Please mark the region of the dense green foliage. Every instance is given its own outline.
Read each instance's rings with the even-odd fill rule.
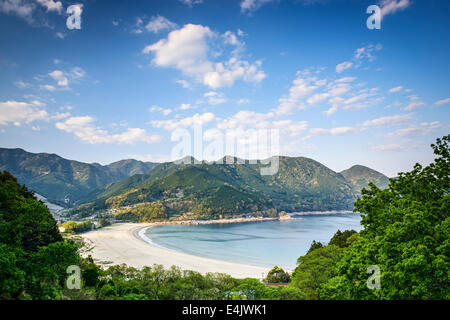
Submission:
[[[362,197],[355,204],[355,209],[365,213],[361,222],[364,228],[358,241],[354,242],[350,249],[338,264],[338,274],[322,291],[321,295],[325,298],[376,299],[450,299],[449,273],[450,269],[450,219],[449,215],[450,203],[450,152],[449,147],[450,135],[441,138],[432,146],[437,157],[434,162],[424,168],[418,163],[411,172],[400,173],[398,179],[391,179],[388,189],[381,190],[372,184],[369,190],[363,190]],[[366,285],[367,269],[369,265],[377,265],[381,270],[381,290],[369,290]]]
[[[450,299],[450,219],[449,214],[450,194],[450,155],[449,146],[450,136],[445,136],[432,145],[436,157],[435,161],[426,167],[416,164],[412,172],[402,173],[395,179],[391,179],[387,189],[382,190],[370,183],[370,189],[363,189],[362,197],[355,202],[355,211],[364,212],[362,220],[363,230],[358,234],[346,231],[337,233],[326,247],[317,247],[304,256],[299,258],[299,264],[292,276],[292,283],[306,293],[308,298],[327,299]],[[371,274],[367,272],[370,265],[380,268],[380,289],[370,289],[367,284]]]
[[[141,203],[134,206],[130,208],[124,208],[114,215],[117,220],[125,220],[133,222],[150,222],[154,221],[163,220],[167,218],[166,210],[164,206],[163,206],[161,202],[154,202],[150,203]]]
[[[7,172],[0,172],[0,298],[7,299],[23,298],[44,299],[55,299],[61,297],[63,284],[65,279],[65,271],[68,265],[80,264],[80,260],[77,254],[77,248],[74,244],[64,241],[59,233],[55,222],[45,205],[41,202],[36,200],[32,194],[23,186],[19,185],[14,177]]]
[[[263,211],[270,209],[284,210],[289,212],[315,210],[350,210],[360,190],[351,181],[347,181],[344,176],[329,169],[314,160],[303,158],[279,157],[279,171],[274,176],[263,176],[259,173],[264,164],[237,163],[235,158],[232,164],[208,163],[188,164],[166,163],[156,167],[146,175],[126,179],[108,186],[103,192],[92,194],[92,202],[79,207],[75,212],[78,213],[116,206],[127,206],[142,202],[162,201],[167,206],[176,207],[177,212],[185,213],[190,212],[205,218],[213,218],[219,215]],[[366,167],[367,170],[356,170],[351,177],[368,181],[376,175],[376,182],[389,178]]]
[[[55,203],[64,203],[65,198],[69,198],[71,204],[97,189],[101,189],[114,182],[119,181],[133,175],[146,173],[152,169],[156,164],[148,162],[144,162],[133,160],[123,160],[104,166],[96,163],[90,164],[65,159],[53,154],[40,153],[36,154],[27,152],[21,149],[10,149],[0,148],[0,170],[6,170],[15,176],[18,180],[29,188],[44,196]]]
[[[265,279],[264,278],[264,282],[273,284],[276,283],[287,283],[291,281],[289,273],[285,271],[281,268],[277,266],[274,266],[268,273]]]
[[[102,273],[102,279],[97,286],[96,294],[98,299],[139,300],[143,299],[162,300],[217,300],[230,299],[241,300],[264,299],[276,300],[283,299],[304,299],[306,295],[298,289],[281,287],[274,288],[267,287],[258,280],[249,278],[241,280],[235,279],[226,274],[210,273],[203,275],[197,272],[186,270],[181,270],[175,267],[165,270],[160,264],[152,267],[145,267],[141,270],[121,265],[110,267]]]

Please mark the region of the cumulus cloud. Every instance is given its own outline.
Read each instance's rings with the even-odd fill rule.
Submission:
[[[48,120],[49,115],[46,110],[41,107],[46,106],[38,101],[34,101],[30,103],[25,102],[11,101],[4,102],[0,102],[0,125],[7,125],[8,123],[12,123],[17,126],[23,123],[30,123],[37,120]]]
[[[203,3],[203,0],[178,0],[182,3],[190,7],[193,7],[194,5]]]
[[[448,99],[443,99],[436,102],[435,101],[435,105],[440,106],[450,103],[450,98],[446,98]]]
[[[425,105],[426,104],[421,101],[413,100],[404,108],[402,108],[402,110],[409,111],[425,106]]]
[[[403,86],[396,86],[398,87],[391,88],[389,91],[389,93],[394,93],[399,92],[403,90]]]
[[[237,103],[240,104],[246,104],[250,103],[250,100],[246,98],[242,98],[238,100]]]
[[[252,12],[258,9],[263,5],[270,2],[275,1],[273,0],[242,0],[240,4],[241,11],[244,12]]]
[[[174,81],[179,84],[184,88],[187,89],[192,89],[192,88],[191,84],[187,81],[182,79]]]
[[[192,127],[196,125],[203,125],[212,121],[215,119],[215,115],[212,113],[206,112],[208,113],[198,114],[198,113],[190,117],[180,119],[160,120],[156,120],[150,121],[151,125],[157,128],[162,128],[168,131],[175,130],[181,128],[188,128]]]
[[[432,122],[424,122],[419,125],[421,126],[415,125],[411,126],[407,128],[399,129],[386,135],[384,135],[388,138],[397,138],[401,137],[406,138],[413,138],[421,136],[425,136],[434,133],[435,130],[442,127],[442,125],[439,121],[436,121]]]
[[[340,73],[352,67],[353,63],[348,61],[346,61],[337,65],[336,66],[336,72]]]
[[[396,13],[398,11],[404,10],[410,6],[412,1],[408,0],[383,0],[378,3],[381,9],[381,17],[383,18],[388,15]]]
[[[63,10],[63,6],[61,2],[60,1],[48,0],[37,0],[37,1],[41,6],[45,7],[47,12],[52,11],[54,11],[60,14],[61,14]]]
[[[403,151],[404,149],[403,147],[398,144],[385,144],[381,145],[376,145],[372,146],[372,149],[375,151],[382,151],[380,152],[387,151]]]
[[[204,97],[208,99],[207,100],[208,103],[213,105],[225,103],[227,101],[223,93],[212,91],[204,94]]]
[[[363,123],[361,126],[365,128],[370,127],[390,126],[397,125],[402,125],[410,122],[412,118],[412,114],[406,114],[402,115],[397,115],[382,117],[377,118],[372,120],[368,120]]]
[[[235,50],[231,58],[220,62],[213,62],[210,57],[212,50],[209,43],[216,40],[216,45],[221,45],[217,42],[220,38],[223,44],[224,38],[220,37],[207,26],[187,24],[183,28],[170,32],[167,38],[147,46],[143,50],[144,54],[154,53],[154,57],[152,61],[156,66],[176,68],[185,74],[194,78],[213,89],[232,86],[236,80],[243,80],[247,82],[260,82],[266,77],[265,73],[261,70],[261,61],[257,61],[253,64],[241,59]]]
[[[309,130],[309,136],[322,136],[327,135],[336,136],[345,134],[356,131],[355,130],[355,128],[351,127],[337,127],[329,129],[319,128],[313,128]]]
[[[150,107],[149,111],[152,112],[159,112],[166,116],[170,114],[172,111],[171,109],[167,108],[167,109],[157,106],[154,106]]]
[[[308,104],[313,105],[317,104],[327,99],[330,95],[329,93],[318,93],[313,95],[309,98],[307,100]]]
[[[319,86],[317,83],[317,78],[313,76],[309,76],[309,72],[297,72],[297,78],[293,82],[288,95],[279,99],[279,103],[280,103],[274,111],[278,115],[284,115],[292,113],[293,110],[305,109],[306,107],[303,100],[318,88]],[[312,100],[318,100],[316,98]]]
[[[29,23],[33,23],[33,19],[32,15],[35,8],[36,7],[34,3],[30,3],[22,0],[4,0],[0,2],[0,12],[2,12],[6,14],[15,15],[23,19]]]
[[[39,86],[41,90],[44,90],[51,91],[51,92],[56,90],[56,88],[52,85],[48,85],[48,84],[46,85],[41,85]]]
[[[20,80],[15,82],[14,81],[14,85],[17,87],[22,89],[27,88],[31,86],[31,84]]]
[[[191,109],[196,108],[196,106],[192,106],[191,104],[181,104],[180,106],[180,110],[187,110]]]
[[[67,87],[69,83],[67,77],[65,77],[63,72],[60,70],[55,70],[51,72],[50,71],[49,76],[56,81],[59,86],[62,86]]]
[[[129,128],[124,132],[117,134],[112,134],[94,124],[94,119],[89,116],[81,116],[77,117],[72,117],[62,122],[58,122],[55,124],[56,128],[75,135],[78,139],[91,144],[107,143],[124,144],[134,144],[138,142],[143,142],[149,144],[159,142],[162,138],[158,135],[149,135],[144,129],[138,128]]]
[[[151,18],[151,19],[148,23],[145,28],[150,32],[157,33],[160,31],[165,30],[172,30],[177,28],[178,26],[176,23],[172,22],[166,18],[162,16],[158,15]]]

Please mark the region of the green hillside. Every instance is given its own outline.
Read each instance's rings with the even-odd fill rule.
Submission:
[[[279,170],[275,175],[263,176],[259,172],[264,165],[260,162],[255,164],[235,162],[231,164],[211,163],[187,164],[165,163],[157,166],[147,174],[134,176],[109,185],[104,189],[91,194],[86,199],[88,203],[80,207],[81,211],[91,212],[100,209],[115,207],[131,206],[139,203],[160,201],[179,214],[193,213],[204,217],[226,214],[274,210],[282,210],[290,212],[298,211],[349,210],[353,209],[352,205],[360,192],[360,188],[342,174],[335,172],[316,161],[302,157],[279,157]],[[376,179],[368,179],[378,184],[388,178],[366,167]],[[359,181],[357,171],[351,177]]]
[[[21,149],[12,149],[0,148],[0,170],[5,170],[16,176],[19,182],[52,201],[60,203],[69,198],[70,204],[74,203],[96,189],[101,189],[113,182],[119,181],[132,175],[146,173],[153,168],[156,164],[148,162],[143,162],[135,160],[124,160],[105,166],[96,163],[90,164],[66,159],[54,154],[41,153],[37,154],[27,152]]]
[[[379,187],[379,188],[384,189],[388,187],[389,182],[389,178],[381,173],[367,167],[360,165],[355,165],[348,169],[341,172],[342,175],[352,184],[357,192],[363,188],[367,188],[370,181]]]

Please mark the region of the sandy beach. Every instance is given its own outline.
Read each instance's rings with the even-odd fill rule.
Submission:
[[[143,240],[138,237],[138,231],[143,228],[153,226],[150,224],[121,223],[113,225],[105,228],[85,233],[81,235],[88,243],[92,248],[87,252],[82,255],[91,255],[97,263],[105,266],[124,263],[130,266],[138,268],[155,264],[161,264],[168,268],[175,265],[185,269],[197,271],[203,274],[210,272],[215,272],[226,273],[237,278],[244,278],[248,277],[261,278],[267,274],[269,268],[248,265],[223,261],[191,255],[155,246]]]

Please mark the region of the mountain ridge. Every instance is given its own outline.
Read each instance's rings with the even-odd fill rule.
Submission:
[[[356,165],[340,172],[336,172],[317,161],[306,157],[277,156],[261,160],[251,161],[230,156],[226,156],[214,162],[197,161],[191,156],[179,160],[191,160],[189,165],[181,161],[158,163],[152,163],[129,159],[117,161],[107,165],[88,163],[65,159],[56,154],[42,153],[31,153],[19,148],[14,149],[0,148],[0,170],[6,170],[18,177],[19,181],[50,200],[60,202],[69,197],[71,205],[79,205],[83,208],[87,207],[90,211],[121,205],[133,205],[144,202],[162,202],[178,209],[182,212],[196,211],[202,213],[208,206],[213,215],[237,211],[267,210],[272,209],[290,211],[329,210],[352,209],[352,204],[362,189],[371,181],[383,188],[387,186],[389,179],[385,175],[362,165]],[[280,161],[278,172],[272,176],[261,176],[260,169],[269,165],[263,164],[276,158]],[[231,164],[223,164],[226,159],[233,160]]]
[[[48,153],[32,153],[20,148],[0,148],[0,170],[8,171],[12,174],[17,177],[19,182],[23,184],[52,201],[59,203],[64,202],[67,198],[72,205],[81,197],[99,188],[103,188],[113,182],[119,181],[131,175],[138,173],[145,173],[152,169],[156,164],[149,162],[143,162],[132,159],[123,160],[106,165],[102,165],[97,163],[86,163],[74,160],[68,160],[56,154]]]

